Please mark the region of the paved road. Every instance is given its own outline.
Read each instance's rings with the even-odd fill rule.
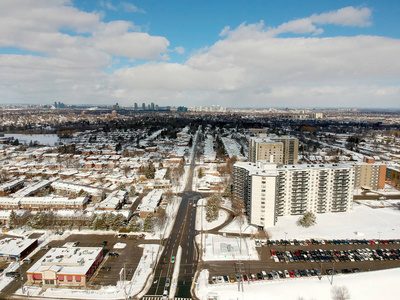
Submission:
[[[155,271],[154,282],[147,295],[162,295],[164,290],[170,288],[165,285],[167,277],[172,280],[173,269],[174,265],[171,261],[172,256],[176,256],[179,245],[182,247],[182,252],[177,292],[175,297],[191,297],[190,290],[193,278],[197,268],[198,256],[198,252],[194,240],[196,234],[195,227],[196,206],[198,199],[202,198],[202,193],[192,192],[192,180],[194,171],[197,146],[197,138],[194,142],[194,150],[191,158],[188,178],[184,192],[180,194],[182,199],[171,235],[164,243],[165,248]]]

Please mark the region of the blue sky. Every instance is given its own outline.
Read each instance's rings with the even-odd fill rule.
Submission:
[[[117,102],[123,105],[131,105],[135,102],[153,102],[161,105],[220,105],[230,107],[376,107],[399,108],[400,84],[400,40],[400,3],[396,1],[301,1],[266,1],[257,0],[239,1],[166,1],[146,0],[130,1],[104,0],[100,1],[40,0],[2,0],[0,6],[0,103],[51,103],[61,101],[70,104],[111,104]]]

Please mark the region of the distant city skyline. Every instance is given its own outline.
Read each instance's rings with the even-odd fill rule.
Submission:
[[[316,1],[299,4],[295,1],[208,1],[194,2],[142,0],[133,1],[105,0],[101,1],[65,0],[5,0],[0,3],[0,104],[20,103],[52,105],[55,101],[69,105],[112,105],[119,102],[120,107],[154,103],[162,106],[209,107],[216,105],[228,108],[274,108],[281,107],[310,109],[315,108],[400,108],[400,31],[400,4],[396,1]]]

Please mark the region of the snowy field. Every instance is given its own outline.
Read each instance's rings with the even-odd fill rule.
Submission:
[[[242,216],[241,219],[239,217],[235,217],[232,222],[231,222],[226,226],[219,230],[219,232],[224,233],[236,233],[251,234],[255,234],[259,231],[256,227],[249,225],[245,216]]]
[[[227,220],[229,215],[225,210],[221,209],[219,210],[219,214],[217,219],[215,221],[209,222],[206,219],[206,208],[204,205],[204,199],[200,199],[197,204],[195,229],[199,231],[202,230],[211,230],[221,225]]]
[[[205,261],[230,260],[259,260],[258,254],[255,248],[254,240],[248,238],[230,237],[226,237],[218,235],[212,234],[203,234],[203,245],[206,245],[203,248],[203,254],[202,259]],[[196,241],[200,246],[201,242],[201,235],[196,235]]]
[[[394,269],[353,274],[345,274],[335,275],[333,279],[333,286],[330,282],[331,277],[323,276],[321,280],[316,277],[286,279],[269,281],[244,282],[243,291],[238,292],[238,287],[237,283],[220,284],[208,284],[208,270],[203,270],[200,274],[197,287],[195,290],[197,295],[200,300],[207,300],[208,295],[218,296],[217,300],[245,300],[249,299],[256,300],[260,299],[289,300],[309,299],[318,300],[327,300],[332,299],[331,291],[332,287],[343,286],[347,287],[351,300],[386,299],[384,300],[399,299],[397,285],[400,279],[400,269]]]
[[[289,216],[279,217],[275,227],[266,229],[270,234],[272,239],[284,239],[287,231],[287,239],[308,239],[312,238],[329,239],[355,239],[360,238],[375,239],[379,238],[378,232],[381,232],[380,237],[383,239],[400,238],[400,211],[389,208],[384,208],[374,209],[367,206],[354,203],[352,211],[340,213],[333,213],[317,214],[316,220],[317,224],[308,228],[304,228],[297,225],[297,221],[301,216]]]

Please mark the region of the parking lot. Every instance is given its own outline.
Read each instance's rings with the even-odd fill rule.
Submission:
[[[318,242],[304,241],[297,241],[297,243],[287,243],[279,241],[272,243],[259,243],[257,248],[260,256],[260,261],[247,261],[235,262],[233,261],[205,263],[204,267],[210,270],[210,283],[214,282],[236,282],[235,274],[238,274],[242,280],[266,280],[285,279],[290,280],[291,277],[303,277],[323,275],[335,273],[346,273],[361,272],[400,267],[400,240],[384,241],[378,241],[355,240],[339,242],[335,240],[335,242],[331,241]],[[267,275],[262,277],[262,271]]]

